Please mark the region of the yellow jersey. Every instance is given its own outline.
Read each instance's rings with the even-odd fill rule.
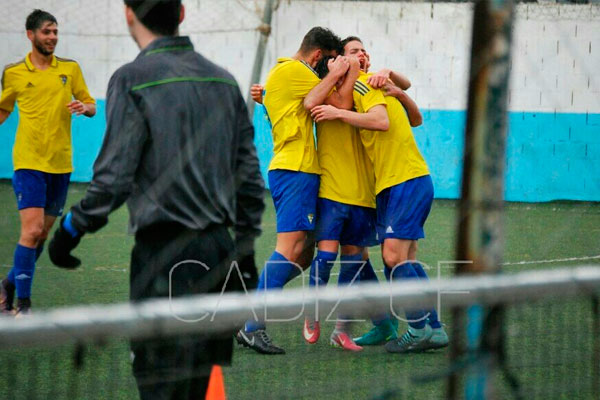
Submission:
[[[320,170],[314,141],[313,122],[309,112],[303,107],[303,101],[306,96],[320,81],[315,71],[307,64],[302,61],[289,58],[280,58],[269,73],[265,85],[265,94],[263,100],[272,128],[273,144],[274,155],[268,170],[281,169],[319,174]]]
[[[372,164],[362,144],[358,129],[339,120],[323,121],[317,124],[317,148],[319,163],[321,170],[319,197],[346,204],[375,208],[375,177]]]
[[[74,61],[53,56],[51,64],[46,70],[39,70],[34,67],[28,54],[22,61],[5,67],[2,77],[2,94],[0,98],[0,108],[9,112],[13,112],[15,101],[18,105],[19,121],[13,151],[13,162],[14,170],[23,169],[31,169],[51,173],[68,173],[72,171],[71,128],[71,114],[66,105],[74,98],[84,103],[96,103],[90,95],[78,64]]]
[[[370,74],[361,72],[354,88],[353,95],[356,110],[361,113],[366,113],[370,108],[381,104],[386,106],[390,123],[388,131],[375,131],[360,129],[361,140],[374,166],[376,181],[375,193],[379,194],[382,190],[421,176],[429,175],[428,167],[417,146],[406,112],[401,104],[395,97],[385,96],[382,90],[373,88],[366,82]]]

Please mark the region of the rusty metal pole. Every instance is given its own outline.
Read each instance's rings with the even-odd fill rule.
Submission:
[[[256,29],[260,32],[260,36],[253,67],[250,84],[259,83],[263,65],[267,42],[271,32],[271,27],[272,15],[274,7],[274,0],[266,0],[265,7],[263,13],[262,24]],[[253,120],[254,112],[254,107],[255,105],[249,91],[246,102],[251,122]]]
[[[592,311],[593,315],[592,324],[593,349],[592,360],[592,374],[593,378],[592,383],[593,386],[592,391],[594,398],[600,398],[600,300],[598,296],[592,296]]]
[[[512,34],[513,0],[480,0],[475,2],[474,9],[471,57],[462,187],[458,223],[457,260],[467,260],[473,263],[457,264],[456,274],[499,273],[503,250],[503,223],[504,171],[507,124],[508,83],[510,67],[510,53]],[[502,309],[483,309],[483,315],[486,322],[479,345],[479,351],[485,348],[493,365],[495,359],[503,357],[497,344],[501,342]],[[454,309],[452,313],[453,319],[450,354],[452,365],[457,365],[467,354],[465,331],[467,319],[465,309]],[[460,372],[454,369],[448,380],[447,397],[452,400],[464,397]],[[483,392],[473,398],[485,398],[494,397],[490,377]]]

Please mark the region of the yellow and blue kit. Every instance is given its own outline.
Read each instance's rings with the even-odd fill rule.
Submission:
[[[375,195],[374,190],[375,178],[372,164],[361,142],[359,132],[355,127],[338,120],[320,122],[317,126],[318,150],[319,163],[321,168],[321,179],[317,209],[317,218],[316,237],[317,241],[324,240],[339,240],[342,245],[368,246],[375,244]]]
[[[29,54],[20,62],[6,66],[2,77],[2,95],[0,99],[0,108],[9,112],[13,112],[15,101],[19,106],[19,121],[13,151],[13,160],[14,170],[28,169],[50,173],[72,173],[71,126],[71,114],[66,105],[74,98],[84,103],[96,103],[90,95],[79,66],[75,61],[64,59],[54,56],[50,66],[45,70],[37,70],[32,63]]]
[[[374,131],[360,128],[361,140],[374,166],[376,180],[377,210],[377,224],[378,237],[381,242],[386,238],[414,240],[424,237],[423,226],[430,210],[433,199],[433,186],[427,165],[418,148],[406,113],[400,102],[392,96],[385,96],[381,90],[372,88],[367,82],[369,75],[361,71],[353,92],[354,103],[358,112],[365,113],[377,105],[385,105],[390,123],[388,131]]]
[[[314,87],[318,85],[320,80],[315,71],[306,62],[289,58],[280,58],[267,77],[263,102],[272,126],[272,132],[274,147],[274,155],[269,167],[268,179],[276,211],[277,223],[277,232],[310,231],[314,229],[320,170],[314,141],[313,122],[309,112],[304,107],[304,99]]]

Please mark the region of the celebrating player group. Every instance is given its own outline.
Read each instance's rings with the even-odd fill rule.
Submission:
[[[83,237],[106,226],[109,214],[127,201],[135,244],[132,251],[129,282],[131,301],[218,292],[226,286],[231,260],[237,260],[244,279],[227,286],[231,290],[257,286],[257,294],[282,287],[301,271],[310,267],[310,286],[325,286],[341,247],[339,285],[378,280],[366,249],[380,242],[387,280],[428,279],[416,256],[417,240],[424,237],[423,227],[433,201],[433,187],[429,172],[413,138],[411,127],[422,123],[417,105],[403,92],[411,86],[407,77],[387,69],[369,74],[370,59],[359,37],[342,40],[326,28],[312,28],[305,36],[297,53],[292,58],[280,58],[269,74],[264,87],[252,86],[253,99],[264,104],[272,126],[274,153],[268,177],[277,217],[277,246],[257,279],[254,251],[264,209],[264,187],[246,107],[236,81],[230,74],[195,52],[189,37],[179,36],[178,26],[186,16],[181,0],[124,0],[124,20],[141,53],[116,71],[109,80],[106,103],[106,130],[88,189],[81,200],[63,216],[48,246],[49,257],[57,267],[76,269],[82,262],[71,254]],[[27,17],[26,30],[33,49],[23,60],[3,69],[0,103],[0,124],[5,121],[18,103],[20,117],[13,154],[14,170],[13,183],[22,227],[10,272],[0,285],[0,312],[6,316],[24,317],[31,313],[31,291],[36,262],[53,223],[63,212],[72,165],[71,160],[71,114],[95,116],[96,108],[77,62],[53,55],[58,41],[58,24],[54,15],[37,9]],[[229,331],[208,336],[183,334],[171,338],[137,339],[131,342],[134,375],[142,399],[204,398],[213,365],[230,363],[233,337]],[[407,309],[408,330],[399,337],[397,320],[384,312],[373,319],[373,328],[358,338],[351,338],[345,316],[340,316],[330,337],[331,345],[350,351],[360,351],[366,345],[384,345],[388,352],[403,353],[446,347],[449,341],[434,309]],[[273,343],[262,320],[249,320],[235,336],[238,342],[263,354],[282,354],[286,351]],[[322,333],[318,315],[307,315],[302,332],[307,343],[316,343]],[[312,133],[316,121],[318,152]],[[190,259],[207,267],[187,266]],[[178,371],[175,380],[164,371]]]
[[[169,120],[147,121],[137,114],[140,93],[155,95],[161,90],[180,90],[183,81],[196,97],[197,82],[214,82],[214,93],[227,92],[239,100],[236,82],[228,77],[178,77],[179,69],[156,56],[147,59],[170,66],[149,70],[145,81],[130,81],[127,68],[118,70],[109,86],[107,135],[94,169],[94,177],[84,200],[64,216],[50,246],[50,259],[60,267],[76,268],[81,262],[70,254],[84,233],[95,231],[107,223],[107,215],[127,199],[133,212],[132,223],[137,232],[136,243],[156,243],[155,233],[170,232],[167,241],[180,234],[212,231],[216,227],[236,226],[236,250],[241,268],[253,275],[258,293],[281,288],[303,269],[309,269],[310,287],[326,286],[339,251],[341,268],[338,285],[378,280],[368,255],[368,246],[381,245],[387,280],[428,279],[417,259],[417,241],[424,237],[423,227],[432,205],[433,187],[428,168],[415,143],[411,128],[423,122],[417,104],[404,92],[412,85],[405,75],[386,69],[370,74],[370,58],[360,38],[352,36],[342,40],[329,30],[316,26],[305,35],[295,56],[278,59],[263,86],[254,84],[251,90],[254,100],[264,105],[273,129],[274,156],[269,167],[268,177],[277,219],[277,245],[256,282],[253,242],[259,231],[263,188],[251,135],[251,126],[245,119],[232,129],[232,142],[221,142],[224,150],[240,142],[246,150],[230,155],[239,161],[222,160],[224,166],[241,165],[230,174],[241,177],[225,189],[227,200],[208,210],[202,197],[191,187],[208,187],[206,158],[188,154],[176,145],[170,154],[163,145],[160,150],[183,160],[175,165],[189,165],[180,175],[155,167],[148,142],[159,143],[155,132],[145,132],[148,125],[161,132],[169,132]],[[52,225],[63,212],[71,169],[70,114],[95,115],[95,101],[89,94],[77,62],[53,56],[58,36],[57,20],[48,13],[37,9],[27,18],[26,27],[33,49],[22,61],[4,68],[0,106],[0,123],[7,119],[17,101],[21,115],[14,152],[14,186],[21,222],[21,235],[15,250],[13,267],[1,284],[0,306],[4,314],[28,315],[31,308],[31,286],[36,263]],[[384,345],[388,352],[403,353],[446,347],[449,341],[434,309],[416,309],[405,312],[410,325],[404,334],[398,335],[398,321],[385,312],[373,319],[373,329],[353,340],[344,316],[340,316],[330,337],[331,345],[355,352],[367,345]],[[132,35],[142,50],[152,55],[163,49],[193,49],[187,38],[178,38],[177,25],[183,20],[184,10],[178,3],[161,5],[172,14],[167,27],[143,13],[145,1],[127,1],[126,16]],[[238,343],[265,354],[282,354],[286,351],[273,343],[262,320],[249,320],[236,336]],[[322,333],[318,315],[306,315],[302,333],[307,343],[316,343]],[[162,295],[140,286],[132,280],[132,300]],[[244,106],[212,115],[227,121],[245,114]],[[136,188],[149,186],[143,193],[130,191],[135,180],[140,180]],[[174,196],[182,191],[190,198],[186,205]],[[123,148],[140,150],[123,157]],[[157,71],[171,71],[169,76],[151,75]],[[316,122],[318,151],[313,134]],[[147,104],[159,104],[160,95]],[[226,74],[214,67],[214,75]],[[179,82],[178,88],[164,83]],[[153,176],[145,180],[141,171]],[[138,136],[123,133],[140,131]],[[131,94],[116,96],[121,90]],[[154,167],[140,168],[145,162]],[[164,279],[160,273],[151,279]],[[209,145],[202,141],[198,149]]]
[[[422,118],[415,102],[404,92],[412,84],[404,75],[386,69],[370,74],[370,58],[360,38],[352,36],[342,40],[328,29],[315,27],[306,34],[297,53],[292,58],[280,58],[267,76],[265,86],[253,85],[251,92],[255,101],[264,105],[272,127],[274,156],[269,167],[268,178],[277,217],[277,239],[276,248],[259,277],[257,292],[282,288],[301,269],[310,267],[310,287],[326,285],[340,249],[339,285],[347,285],[356,281],[378,281],[367,251],[368,246],[381,244],[386,280],[427,279],[427,274],[417,260],[417,241],[425,236],[423,227],[433,202],[433,186],[427,165],[417,147],[411,128],[421,124]],[[398,336],[398,320],[385,313],[373,319],[373,329],[354,340],[344,319],[341,315],[330,337],[332,346],[355,352],[367,345],[384,345],[389,353],[406,353],[446,347],[449,339],[434,309],[406,310],[409,326],[406,332]],[[285,350],[272,342],[263,321],[249,320],[237,335],[237,342],[264,354],[284,354]],[[304,340],[312,344],[318,341],[321,329],[317,315],[307,315],[303,329]],[[313,137],[313,120],[316,124],[318,151]],[[318,253],[313,257],[315,240]]]

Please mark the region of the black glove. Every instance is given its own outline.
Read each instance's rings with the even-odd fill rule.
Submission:
[[[241,229],[236,229],[235,236],[235,243],[238,265],[239,268],[242,275],[244,285],[248,291],[257,289],[258,284],[258,274],[255,262],[255,256],[254,249],[255,239],[258,233],[254,231],[249,231]],[[244,290],[240,283],[238,290]]]
[[[68,220],[67,224],[70,224],[70,213],[61,219],[59,226],[49,244],[48,251],[51,261],[57,266],[62,268],[71,269],[77,268],[82,263],[79,259],[71,255],[70,253],[80,242],[82,234],[78,233],[74,236],[65,227],[65,221]],[[75,232],[71,224],[70,228],[71,232]]]
[[[248,255],[240,257],[238,264],[240,271],[242,275],[245,287],[248,291],[256,289],[258,285],[258,274],[255,262],[255,257],[253,253]]]

